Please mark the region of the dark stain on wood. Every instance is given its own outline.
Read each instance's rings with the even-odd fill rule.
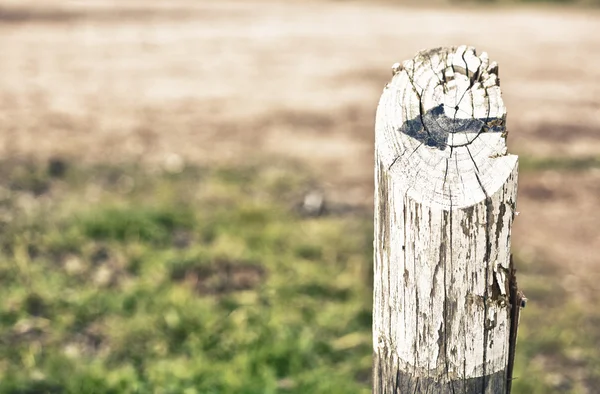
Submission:
[[[491,394],[507,394],[507,375],[505,369],[489,375],[475,378],[456,377],[450,380],[440,377],[438,371],[431,371],[426,374],[409,373],[398,368],[397,362],[392,360],[391,352],[386,348],[374,354],[373,377],[373,394],[423,394],[427,393],[444,394],[472,393]]]
[[[516,350],[518,326],[520,315],[520,311],[523,306],[526,299],[523,294],[518,288],[516,276],[516,270],[513,263],[513,259],[511,254],[510,258],[509,275],[509,281],[510,319],[509,347],[507,369],[507,393],[511,392],[513,376],[513,372]]]
[[[467,219],[461,221],[461,227],[465,236],[469,236],[473,228],[473,224],[474,206],[473,206],[462,209],[465,215],[464,215]]]
[[[493,203],[490,197],[486,197],[485,203],[486,215],[486,219],[485,240],[486,246],[484,258],[485,270],[484,304],[484,313],[483,358],[482,365],[483,367],[482,393],[485,392],[483,389],[487,383],[485,382],[487,365],[487,351],[489,339],[489,328],[486,326],[489,319],[488,312],[488,303],[489,295],[490,261],[492,245],[491,244],[491,231],[493,219]]]
[[[501,203],[499,207],[499,213],[497,217],[498,219],[496,225],[496,234],[495,239],[499,241],[500,237],[503,227],[504,223],[504,218],[506,211],[506,203]]]
[[[378,241],[381,242],[382,250],[387,250],[389,246],[389,232],[387,229],[387,225],[390,221],[389,194],[389,181],[387,172],[384,165],[380,163],[378,174],[378,190],[379,196],[378,200],[380,205],[379,208],[380,216],[378,226],[379,234]]]
[[[483,132],[497,132],[502,133],[505,131],[504,120],[500,118],[473,118],[469,119],[451,118],[445,115],[444,108],[444,104],[440,104],[417,117],[407,121],[400,127],[399,131],[419,141],[427,146],[436,148],[440,150],[445,150],[448,145],[448,140],[449,134],[458,133],[471,133],[475,136]]]

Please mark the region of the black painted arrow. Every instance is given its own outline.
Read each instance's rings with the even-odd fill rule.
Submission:
[[[429,110],[423,115],[405,122],[400,128],[399,131],[423,143],[427,146],[434,147],[443,151],[446,148],[449,134],[462,132],[479,134],[483,132],[505,132],[505,127],[502,122],[498,122],[499,118],[475,118],[471,119],[451,118],[445,115],[444,110],[444,104],[440,105]]]

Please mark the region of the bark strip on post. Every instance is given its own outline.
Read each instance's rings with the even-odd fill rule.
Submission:
[[[383,92],[376,115],[375,170],[375,245],[373,334],[374,348],[373,393],[485,393],[504,394],[509,391],[510,368],[516,330],[511,323],[511,304],[515,303],[510,255],[510,233],[515,213],[517,178],[517,156],[507,154],[505,120],[506,112],[501,96],[496,63],[490,63],[486,53],[477,56],[474,48],[462,46],[456,48],[439,48],[418,53],[414,59],[394,65],[394,76]]]

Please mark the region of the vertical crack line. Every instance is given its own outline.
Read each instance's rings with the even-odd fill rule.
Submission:
[[[393,167],[396,162],[402,155],[397,155],[399,156],[396,156],[392,162],[388,167],[388,171],[390,171],[392,167]]]
[[[449,158],[446,158],[446,163],[444,176],[442,188],[442,196],[444,195],[445,187],[447,179],[449,163]],[[449,193],[450,205],[450,209],[452,209],[452,204],[451,193]]]
[[[453,58],[455,54],[455,52],[451,55],[453,55],[451,60],[447,58],[447,63],[451,68],[453,72],[454,79],[456,79],[456,70],[453,63]],[[458,91],[459,90],[455,89],[455,104],[457,103],[458,95]],[[456,88],[456,83],[455,86]]]
[[[489,127],[489,121],[491,109],[489,91],[488,93],[488,89],[485,85],[485,80],[483,84],[482,84],[484,91],[484,96],[487,100],[487,112],[485,125]],[[486,102],[485,100],[484,103]]]
[[[475,107],[474,94],[473,89],[474,83],[472,83],[470,88],[471,92],[470,96],[471,98],[471,115],[472,119],[476,119],[475,112]]]
[[[475,175],[476,178],[478,183],[480,186],[486,198],[488,198],[489,197],[487,193],[479,176],[479,169],[476,162],[473,157],[467,144],[465,146],[470,157],[473,163],[476,170]]]
[[[416,394],[418,389],[420,386],[420,382],[419,377],[417,377],[415,383],[413,394]]]
[[[474,85],[474,83],[475,79],[469,77],[469,73],[468,64],[465,58],[466,50],[464,50],[461,56],[465,66],[466,77],[469,79],[469,86],[467,90],[464,91],[462,95],[460,100],[458,101],[457,106],[461,103],[463,99],[465,94],[470,90],[471,90]]]
[[[463,362],[463,393],[461,394],[467,394],[466,391],[466,387],[467,387],[466,383],[467,379],[466,374],[466,358]]]
[[[446,377],[449,382],[449,369],[448,354],[448,350],[447,341],[448,343],[447,332],[448,312],[447,307],[448,303],[447,288],[447,264],[445,256],[442,264],[444,264],[443,269],[444,294],[443,313],[443,336],[444,356]],[[446,225],[444,216],[442,213],[442,221],[441,225],[442,233],[442,239],[446,237],[445,229]]]
[[[443,188],[442,192],[444,191],[446,182],[447,180],[448,171],[449,163],[449,158],[446,158],[446,164],[445,168],[443,184]]]
[[[441,85],[444,92],[446,91],[446,89],[445,82],[440,78],[438,74],[435,70],[432,62],[431,57],[428,53],[427,55],[427,59],[429,63],[430,68],[433,74],[437,80],[438,82],[437,84],[433,89],[434,92],[436,87]],[[423,120],[423,115],[421,119],[422,120],[423,126],[427,133],[431,139],[431,135],[426,126]],[[422,113],[425,112],[423,106],[424,105],[422,102],[421,109]],[[439,125],[437,126],[441,128],[437,119],[438,118],[434,118],[435,122]],[[438,65],[442,63],[441,59]],[[443,62],[444,64],[445,62],[445,58]],[[442,73],[444,72],[442,69]]]
[[[475,109],[474,105],[472,89],[477,79],[480,66],[473,73],[473,77],[469,77],[469,71],[468,64],[465,58],[466,50],[461,55],[463,61],[465,65],[465,70],[466,76],[469,81],[469,85],[467,89],[462,93],[462,95],[458,101],[456,101],[454,119],[453,118],[454,128],[453,133],[457,132],[456,131],[456,120],[459,107],[463,100],[466,94],[471,90],[471,105],[472,113],[470,114],[462,110],[459,110],[473,119],[475,119],[475,115],[474,113]],[[489,117],[489,105],[488,107],[488,119]],[[457,90],[457,96],[458,94],[458,88]]]
[[[509,354],[507,368],[506,394],[510,394],[512,388],[513,372],[516,349],[517,334],[518,328],[522,297],[522,294],[519,292],[516,277],[516,270],[514,267],[512,254],[510,257],[509,270],[509,281],[510,313],[510,317]]]
[[[384,372],[383,370],[384,366],[381,366],[379,370],[380,387],[384,387]],[[379,355],[381,361],[381,354],[380,356]],[[387,355],[386,353],[386,357],[387,359]]]
[[[386,194],[386,207],[387,211],[384,216],[387,220],[386,226],[383,227],[389,232],[391,231],[391,214],[389,210],[391,209],[389,190],[390,188],[390,179],[386,177],[386,188],[388,192]],[[386,254],[387,276],[387,294],[389,295],[391,292],[391,274],[390,253],[389,248]],[[393,324],[392,319],[393,318],[392,307],[389,297],[387,299],[387,312],[389,315],[389,319],[390,323],[388,329],[387,337],[388,339],[392,338],[392,328]],[[388,234],[388,243],[392,236]],[[390,342],[386,343],[386,347],[389,347],[389,343]],[[386,245],[386,249],[390,246]],[[384,312],[382,309],[382,316]]]
[[[417,369],[419,357],[418,345],[419,343],[419,315],[420,311],[419,306],[419,299],[418,286],[416,280],[414,285],[415,291],[415,304],[416,308],[415,321],[415,364],[415,375],[417,375]],[[415,248],[416,241],[417,240],[413,239],[413,277],[416,277],[416,271],[417,273],[416,266],[416,257],[414,252]],[[415,216],[417,212],[417,203],[413,203],[414,206]],[[415,227],[413,221],[411,227]]]
[[[486,207],[486,223],[485,236],[486,248],[484,257],[485,271],[484,301],[484,311],[483,334],[483,362],[482,393],[485,393],[487,373],[487,363],[488,331],[487,323],[488,321],[488,301],[489,291],[488,287],[490,271],[491,243],[490,235],[492,223],[493,205],[491,198],[486,195],[485,205]]]
[[[412,156],[423,144],[423,142],[420,142],[418,146],[413,150],[407,158],[408,161]]]
[[[453,264],[453,254],[454,256],[453,247],[453,208],[452,199],[450,199],[449,227],[449,241],[450,257],[449,255],[450,261],[450,266],[452,270]],[[453,382],[452,380],[451,385],[452,393],[455,394],[454,380]],[[445,302],[448,303],[448,298],[446,293],[445,298],[446,298]],[[451,190],[449,190],[450,196],[451,194]],[[447,335],[447,329],[446,331],[446,337]],[[448,351],[447,346],[446,349]]]
[[[448,297],[448,257],[450,260],[450,268],[452,268],[453,256],[453,221],[452,202],[450,199],[450,208],[447,219],[442,216],[443,221],[448,220],[447,222],[443,222],[442,229],[449,228],[448,237],[448,248],[447,253],[444,259],[444,278],[443,276],[444,284],[444,302],[443,306],[444,332],[444,349],[445,359],[446,375],[452,394],[455,394],[455,382],[450,378],[449,363],[448,334],[448,327],[449,317],[448,306],[449,302]],[[446,235],[444,232],[444,238]]]
[[[454,83],[455,96],[454,99],[454,108],[453,124],[452,133],[455,133],[456,129],[456,117],[459,100],[458,102],[458,87],[457,80],[456,76],[457,72],[454,66],[453,62],[454,56],[456,53],[456,49],[455,47],[453,54],[452,59],[447,59],[449,60],[449,64],[452,69],[453,73]]]
[[[442,85],[443,83],[442,81],[437,74],[437,73],[434,68],[433,65],[431,58],[429,54],[426,55],[429,62],[430,67],[432,71],[439,83],[438,85]]]
[[[402,302],[405,303],[406,297],[406,290],[408,285],[408,281],[404,275],[407,270],[407,266],[406,249],[408,244],[407,241],[407,222],[406,213],[407,209],[406,205],[407,197],[407,192],[404,196],[402,215],[403,213],[403,239],[402,252],[403,267],[404,271],[403,273],[403,278],[405,282],[402,287],[403,291],[403,297]],[[402,309],[403,317],[404,327],[405,333],[407,330],[406,305],[403,305]]]
[[[412,72],[412,76],[407,73],[410,82],[413,88],[413,90],[417,97],[419,101],[419,117],[422,125],[429,138],[431,138],[431,135],[425,124],[424,119],[424,106],[422,98],[422,94],[424,91],[424,89],[416,84],[414,79],[415,68],[413,64]],[[419,93],[417,88],[421,88],[421,93]]]
[[[404,192],[403,208],[403,212],[404,234],[403,232],[404,240],[404,253],[403,257],[404,261],[404,267],[406,271],[409,263],[407,256],[407,250],[409,246],[408,237],[409,232],[407,231],[408,227],[407,215],[408,205],[408,191]],[[409,319],[406,318],[407,314],[407,310],[405,302],[406,298],[406,292],[408,285],[408,278],[406,281],[404,288],[403,310],[404,318],[404,328],[405,332],[409,332],[408,323]]]
[[[428,359],[427,366],[427,373],[425,390],[425,394],[429,393],[429,391],[431,384],[430,373],[431,369],[430,368],[430,363]]]

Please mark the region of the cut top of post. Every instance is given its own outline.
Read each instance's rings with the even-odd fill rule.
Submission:
[[[420,52],[412,59],[393,66],[394,77],[384,90],[378,107],[376,121],[376,150],[380,161],[398,181],[407,196],[428,206],[436,206],[446,210],[471,206],[490,196],[504,184],[517,162],[517,156],[507,155],[505,122],[506,112],[500,91],[497,64],[489,61],[487,53],[477,55],[474,47],[461,46],[457,48],[439,48]]]

